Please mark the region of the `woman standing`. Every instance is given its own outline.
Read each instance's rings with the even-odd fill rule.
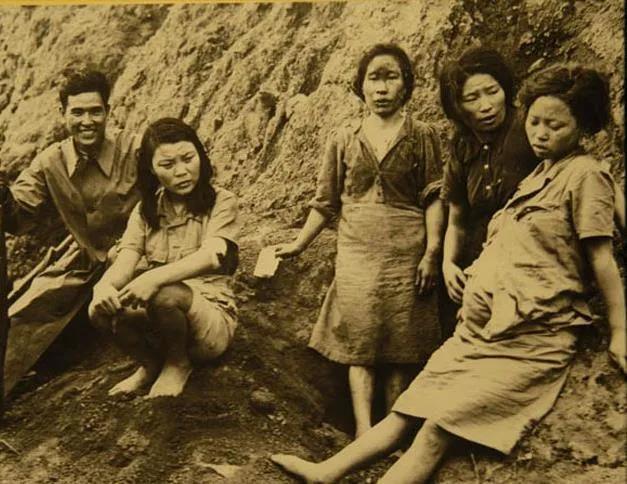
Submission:
[[[441,341],[434,287],[438,274],[439,258],[444,219],[442,202],[438,198],[441,173],[439,144],[435,132],[425,124],[414,121],[401,110],[411,97],[414,81],[411,63],[406,53],[396,45],[380,44],[371,48],[360,60],[353,89],[370,110],[367,117],[335,130],[331,135],[324,155],[316,194],[306,223],[295,241],[277,247],[276,255],[283,258],[297,255],[306,249],[331,218],[339,216],[335,278],[329,289],[309,345],[331,360],[349,366],[349,382],[358,437],[370,428],[376,365],[390,365],[385,387],[388,410],[408,382],[402,365],[424,362]]]

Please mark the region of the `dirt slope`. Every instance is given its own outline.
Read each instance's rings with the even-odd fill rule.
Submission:
[[[265,457],[272,451],[296,451],[319,459],[344,443],[351,429],[343,371],[305,349],[307,338],[333,272],[334,232],[328,229],[300,259],[284,264],[273,281],[258,281],[250,276],[257,252],[264,244],[291,239],[307,214],[306,203],[313,193],[320,150],[331,127],[360,114],[363,107],[348,90],[357,56],[375,41],[395,41],[409,50],[418,79],[410,107],[418,118],[437,124],[444,140],[449,128],[437,105],[436,75],[443,59],[476,42],[492,43],[510,57],[519,77],[549,60],[573,60],[596,65],[611,75],[615,123],[590,144],[595,154],[611,163],[617,178],[624,181],[623,122],[623,4],[617,1],[503,0],[398,1],[374,2],[213,5],[0,8],[0,161],[13,177],[47,144],[64,136],[56,101],[57,73],[70,61],[85,58],[109,71],[117,80],[111,101],[113,127],[140,131],[146,122],[165,115],[181,116],[196,127],[208,146],[219,182],[240,195],[246,221],[237,289],[242,319],[236,342],[220,364],[196,371],[183,399],[150,403],[141,399],[108,399],[105,390],[132,370],[128,361],[79,320],[53,348],[32,374],[19,385],[0,435],[0,482],[147,483],[226,482],[208,464],[239,466],[229,481],[235,483],[292,482],[270,466]],[[588,337],[557,407],[507,459],[476,448],[462,448],[442,467],[436,482],[585,482],[616,483],[625,481],[625,381],[606,360],[603,337]],[[11,275],[24,274],[44,246],[61,236],[55,225],[43,226],[38,236],[11,239]],[[346,482],[374,482],[385,464],[350,478]]]

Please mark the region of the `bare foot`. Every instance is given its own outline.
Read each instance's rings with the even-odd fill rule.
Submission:
[[[131,376],[118,383],[107,392],[111,396],[122,393],[130,393],[138,391],[154,382],[157,376],[157,371],[149,371],[141,365]]]
[[[166,396],[170,396],[174,397],[181,394],[192,370],[192,365],[176,365],[166,363],[162,369],[160,374],[151,388],[149,393],[145,398],[152,398]]]
[[[289,473],[297,476],[304,480],[308,484],[329,484],[333,482],[333,480],[324,475],[321,464],[313,463],[299,458],[295,456],[283,454],[275,454],[270,457],[270,460],[281,467]]]

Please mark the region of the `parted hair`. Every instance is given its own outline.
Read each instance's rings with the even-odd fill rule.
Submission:
[[[476,74],[487,74],[491,76],[499,83],[505,94],[505,101],[508,109],[512,107],[515,96],[515,85],[512,71],[501,54],[493,48],[480,46],[470,48],[464,51],[458,59],[447,62],[443,67],[439,75],[440,95],[441,105],[447,118],[451,119],[460,128],[467,128],[467,121],[461,106],[463,87],[468,78]]]
[[[98,92],[100,95],[105,106],[108,106],[111,88],[110,84],[106,76],[100,71],[87,67],[68,67],[61,72],[63,77],[59,91],[59,98],[64,111],[67,106],[68,97],[87,92]]]
[[[414,86],[414,77],[412,64],[407,54],[402,48],[395,44],[389,43],[380,43],[373,46],[366,51],[361,57],[358,63],[357,71],[353,81],[352,88],[353,92],[364,102],[363,84],[369,64],[376,56],[388,55],[394,57],[399,64],[404,84],[405,90],[402,100],[403,105],[407,103],[411,97]]]
[[[196,149],[200,160],[199,180],[194,188],[186,197],[187,209],[195,215],[203,215],[209,213],[215,204],[216,194],[211,182],[213,171],[208,155],[195,130],[177,118],[162,118],[149,125],[143,135],[140,146],[137,151],[138,187],[141,197],[141,215],[149,226],[154,229],[160,228],[157,210],[157,192],[161,184],[152,169],[153,156],[156,150],[161,144],[177,143],[183,141],[191,142]]]
[[[586,134],[594,134],[604,128],[611,118],[609,83],[605,75],[596,70],[584,67],[578,64],[556,64],[535,73],[525,81],[520,93],[520,100],[527,110],[537,98],[544,96],[551,96],[562,100],[569,108],[576,121],[579,128]]]

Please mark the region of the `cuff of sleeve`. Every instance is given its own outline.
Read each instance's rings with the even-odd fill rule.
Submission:
[[[613,233],[612,231],[602,230],[588,230],[586,231],[582,231],[578,233],[578,236],[580,240],[588,238],[599,237],[607,237],[611,238],[613,237]]]
[[[419,204],[424,208],[428,207],[435,199],[441,198],[442,190],[442,181],[438,180],[429,184],[423,190],[420,196]]]
[[[309,204],[309,207],[314,209],[321,213],[324,216],[329,219],[336,217],[339,212],[338,208],[331,206],[327,204],[323,204],[312,200]]]

